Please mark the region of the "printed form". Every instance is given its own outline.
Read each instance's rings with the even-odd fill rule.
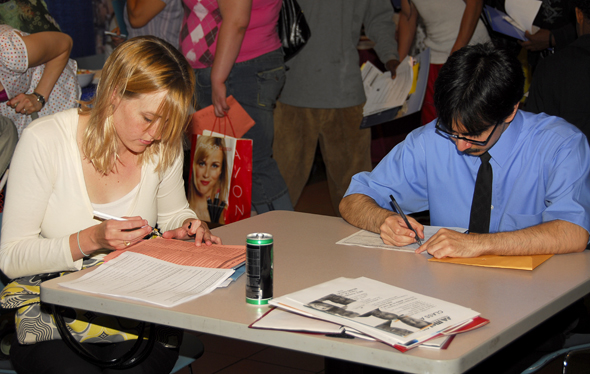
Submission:
[[[76,280],[62,283],[61,286],[85,292],[125,298],[142,301],[166,307],[172,307],[207,294],[211,292],[233,274],[234,269],[221,269],[179,265],[138,253],[127,252],[98,267]]]

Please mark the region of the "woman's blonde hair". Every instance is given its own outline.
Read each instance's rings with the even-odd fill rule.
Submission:
[[[151,161],[157,156],[158,160],[156,171],[161,172],[170,167],[182,151],[182,136],[189,122],[189,116],[192,108],[195,79],[193,71],[182,54],[170,44],[156,37],[150,36],[142,36],[130,39],[117,47],[109,57],[103,67],[95,98],[89,102],[82,102],[81,114],[89,114],[88,124],[83,135],[82,150],[85,157],[93,164],[97,171],[107,175],[113,170],[117,156],[117,134],[112,120],[113,108],[113,99],[115,95],[123,99],[131,99],[143,94],[168,91],[157,111],[158,127],[154,141],[139,157],[140,164]]]
[[[196,142],[194,156],[192,164],[192,175],[190,184],[189,199],[189,205],[194,209],[196,199],[202,196],[195,186],[195,178],[194,165],[210,157],[212,153],[218,150],[221,150],[223,155],[222,160],[222,164],[220,176],[217,182],[217,186],[219,190],[219,201],[224,201],[227,199],[229,191],[228,166],[228,162],[226,152],[226,147],[223,138],[208,136],[199,136]]]

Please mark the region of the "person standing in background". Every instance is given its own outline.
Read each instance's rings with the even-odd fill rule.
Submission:
[[[518,41],[519,44],[528,51],[527,55],[527,59],[533,73],[538,63],[544,58],[566,47],[576,39],[576,23],[574,11],[575,7],[572,0],[554,0],[548,1],[546,0],[541,3],[540,8],[532,24],[540,28],[536,33],[532,34],[525,32],[526,41]],[[496,0],[502,3],[506,1]]]
[[[214,105],[215,116],[222,117],[230,109],[225,98],[232,94],[256,123],[243,137],[253,140],[252,192],[252,206],[258,214],[273,210],[293,210],[286,185],[272,156],[272,148],[274,131],[273,112],[277,98],[283,86],[285,79],[284,61],[277,29],[277,23],[282,0],[183,0],[186,9],[180,39],[181,51],[195,70],[196,80],[196,91],[200,108]]]
[[[9,118],[17,128],[19,135],[22,131],[32,120],[32,114],[43,116],[69,109],[77,106],[76,101],[80,98],[81,90],[77,80],[77,63],[69,58],[72,45],[72,38],[62,32],[42,32],[30,34],[17,30],[7,25],[0,25],[0,99],[0,115]]]
[[[363,24],[367,36],[376,43],[374,48],[379,58],[394,77],[399,63],[395,38],[395,27],[392,4],[387,0],[298,0],[311,31],[311,38],[305,47],[288,62],[287,81],[279,99],[275,113],[275,133],[274,154],[282,174],[287,182],[293,206],[297,203],[310,174],[318,142],[320,146],[326,169],[329,189],[334,211],[338,213],[338,206],[354,174],[371,169],[370,147],[371,133],[369,129],[360,129],[363,113],[363,107],[366,100],[362,82],[357,46]]]
[[[590,65],[590,0],[574,0],[577,24],[578,39],[560,51],[543,59],[541,59],[535,71],[524,110],[536,113],[543,112],[547,114],[561,117],[578,127],[588,138],[590,134],[590,75],[587,70]]]
[[[124,17],[128,33],[128,38],[145,35],[151,35],[156,36],[166,41],[178,49],[180,30],[184,13],[181,0],[127,0],[124,13]]]
[[[430,67],[427,87],[422,108],[422,126],[438,117],[434,105],[434,84],[441,68],[452,53],[469,44],[483,43],[490,41],[486,28],[479,18],[483,7],[483,0],[401,0],[402,8],[399,22],[398,49],[401,61],[407,56],[414,38],[418,17],[422,18],[426,31],[425,45],[431,49]]]

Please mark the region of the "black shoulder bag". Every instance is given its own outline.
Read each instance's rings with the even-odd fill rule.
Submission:
[[[283,2],[278,21],[278,31],[280,40],[281,40],[283,52],[285,57],[285,61],[287,61],[296,55],[305,45],[311,36],[311,32],[300,7],[296,0],[283,0]]]

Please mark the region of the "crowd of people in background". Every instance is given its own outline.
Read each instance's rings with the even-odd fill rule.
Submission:
[[[425,0],[330,2],[299,1],[313,36],[302,51],[289,62],[284,63],[276,29],[281,0],[232,1],[228,0],[115,0],[97,2],[101,19],[110,19],[109,26],[116,26],[116,20],[123,21],[127,35],[113,38],[115,46],[135,36],[152,35],[167,41],[180,51],[195,70],[197,81],[195,89],[196,110],[213,104],[217,116],[223,116],[228,109],[224,98],[232,94],[257,123],[244,137],[254,140],[253,156],[252,211],[262,213],[271,210],[292,210],[297,203],[316,160],[316,148],[320,148],[334,212],[339,215],[338,206],[354,174],[372,169],[371,154],[371,131],[359,129],[365,97],[359,77],[357,44],[362,33],[372,40],[378,58],[393,76],[398,63],[416,46],[416,30],[419,26],[425,35],[419,44],[432,50],[427,88],[423,103],[421,126],[438,117],[433,103],[434,85],[438,72],[451,54],[464,46],[503,39],[485,26],[480,15],[485,4],[505,11],[505,0],[459,0],[433,1]],[[557,75],[546,72],[549,64],[562,66],[551,53],[566,48],[575,39],[576,17],[574,0],[543,2],[534,23],[541,28],[536,34],[527,33],[528,41],[509,41],[510,45],[527,50],[530,72],[540,63],[542,72],[535,75],[527,110],[560,115],[581,127],[584,115],[578,101],[587,96],[569,91],[554,98],[570,97],[568,114],[556,110],[556,98],[549,109],[547,98],[541,106],[539,95],[541,85]],[[38,101],[24,113],[24,107],[12,108],[18,99],[2,107],[3,124],[8,116],[20,132],[33,118],[73,107],[80,96],[75,80],[75,61],[69,60],[46,106],[41,109]],[[53,34],[51,43],[41,43],[40,47],[56,44],[61,54],[67,54],[67,35]],[[32,75],[36,65],[57,65],[40,51],[39,59],[29,64],[27,74]],[[4,136],[4,154],[15,145],[16,137]],[[564,70],[577,77],[581,59],[561,57],[562,61],[580,61],[576,67]],[[37,72],[29,87],[18,88],[23,92],[38,85],[41,75]],[[118,8],[124,10],[121,17],[108,16]],[[41,38],[20,32],[24,40]],[[9,87],[4,91],[14,98],[13,88]],[[41,81],[41,89],[47,91],[44,85],[47,77]],[[30,91],[29,102],[37,100]],[[13,134],[9,126],[3,133]],[[38,92],[43,98],[49,92]]]

